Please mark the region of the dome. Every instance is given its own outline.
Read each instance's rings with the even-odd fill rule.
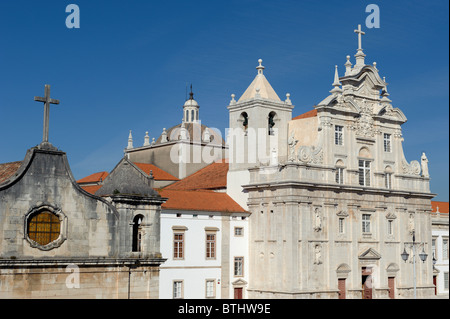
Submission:
[[[185,102],[184,107],[199,107],[199,106],[196,100],[192,99],[189,99]]]
[[[208,127],[202,124],[196,123],[185,123],[185,128],[187,132],[186,134],[190,141],[198,142],[203,141],[204,133],[207,128],[210,134],[210,142],[218,141],[213,144],[225,145],[225,142],[220,133],[215,130]],[[168,141],[174,141],[179,139],[182,123],[172,127],[166,130],[167,138]],[[157,139],[156,144],[160,144],[162,140],[162,135]]]

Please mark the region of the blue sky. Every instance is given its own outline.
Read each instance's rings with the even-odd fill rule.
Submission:
[[[72,170],[77,179],[98,171],[110,171],[121,158],[127,144],[128,132],[132,130],[136,145],[142,145],[146,131],[156,139],[164,129],[180,123],[187,82],[193,84],[196,99],[201,106],[200,115],[203,124],[223,130],[229,125],[227,107],[232,92],[239,98],[254,78],[258,59],[262,57],[266,76],[281,99],[288,91],[295,106],[293,117],[306,112],[328,95],[333,79],[334,65],[338,65],[342,76],[347,55],[351,55],[353,64],[357,46],[357,38],[353,30],[361,23],[366,34],[362,39],[368,65],[376,61],[381,76],[385,76],[393,106],[402,109],[409,121],[403,125],[404,149],[407,160],[420,160],[421,151],[425,151],[429,160],[432,192],[439,194],[434,200],[448,201],[449,116],[449,1],[358,1],[354,0],[338,1],[260,1],[250,0],[228,1],[184,1],[24,0],[0,1],[0,121],[0,163],[23,160],[27,149],[41,143],[43,107],[32,98],[44,95],[44,84],[52,84],[52,97],[61,100],[61,105],[52,107],[50,118],[50,142],[67,153]],[[66,29],[66,5],[76,3],[81,9],[81,29]],[[365,27],[366,7],[370,2],[380,7],[381,21],[379,29]]]

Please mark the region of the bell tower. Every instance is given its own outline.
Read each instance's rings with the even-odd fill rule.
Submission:
[[[288,122],[292,119],[292,112],[293,106],[290,99],[290,94],[286,94],[286,100],[282,101],[270,84],[264,74],[265,68],[262,64],[262,60],[258,59],[257,75],[243,94],[236,102],[234,93],[228,106],[230,123],[228,132],[226,132],[229,151],[228,157],[229,161],[229,170],[227,182],[228,193],[243,207],[247,207],[247,197],[242,191],[241,186],[250,182],[249,168],[259,166],[277,166],[280,161],[287,161]]]

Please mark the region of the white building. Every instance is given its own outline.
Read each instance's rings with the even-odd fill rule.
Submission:
[[[436,287],[435,290],[436,295],[443,295],[448,297],[449,291],[449,202],[444,202],[432,201],[432,254],[435,261],[433,277],[433,282]]]

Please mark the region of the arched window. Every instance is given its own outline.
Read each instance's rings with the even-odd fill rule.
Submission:
[[[143,219],[143,215],[138,215],[134,217],[133,222],[133,231],[132,250],[134,252],[140,252],[142,249],[142,233],[141,224]]]
[[[385,171],[385,186],[387,189],[391,189],[392,187],[392,168],[390,166],[386,166]]]
[[[343,177],[344,171],[344,164],[342,160],[338,160],[336,163],[336,183],[341,184],[343,184],[344,180],[344,175]]]
[[[364,147],[362,147],[359,152],[358,166],[359,184],[359,185],[364,186],[370,186],[371,169],[370,164],[371,166],[371,162],[370,160],[371,154],[368,148]]]
[[[275,121],[276,113],[272,111],[272,112],[269,113],[268,120],[268,134],[270,135],[274,135],[274,131],[273,128],[275,125]]]
[[[188,122],[189,120],[189,112],[187,109],[185,112],[185,122]]]
[[[244,131],[247,131],[248,125],[248,114],[246,112],[242,112],[244,113],[241,113],[240,117],[240,121],[242,121],[242,124]]]
[[[44,246],[58,239],[60,235],[61,228],[61,224],[59,218],[54,214],[49,211],[45,210],[41,210],[36,213],[32,214],[28,219],[27,232],[28,238],[40,245]]]

